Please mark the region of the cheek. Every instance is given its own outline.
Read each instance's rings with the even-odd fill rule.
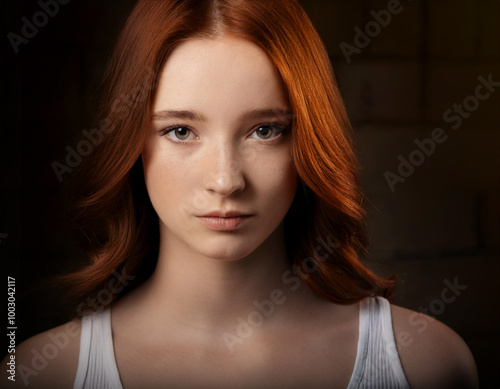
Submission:
[[[298,183],[298,175],[292,159],[288,154],[280,158],[268,161],[267,168],[260,169],[260,177],[256,177],[256,182],[260,182],[261,189],[270,209],[274,213],[282,213],[287,211],[292,202],[296,192]]]
[[[159,216],[166,213],[172,208],[172,204],[178,204],[182,198],[182,194],[185,186],[188,181],[188,173],[182,164],[175,163],[175,161],[165,153],[160,152],[153,147],[144,149],[143,156],[143,162],[145,182],[148,193],[153,206]]]

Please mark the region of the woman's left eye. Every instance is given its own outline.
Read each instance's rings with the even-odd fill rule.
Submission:
[[[275,138],[281,134],[285,131],[286,127],[282,125],[271,123],[269,124],[261,125],[253,132],[258,135],[258,139],[266,140],[268,139]],[[277,135],[273,136],[273,133]]]

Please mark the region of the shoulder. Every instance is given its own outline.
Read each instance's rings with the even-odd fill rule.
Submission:
[[[391,304],[392,320],[395,340],[405,374],[412,388],[478,388],[478,380],[475,362],[471,352],[464,340],[455,332],[443,323],[425,314]]]
[[[65,387],[69,388],[73,387],[77,369],[80,345],[81,319],[76,318],[66,323],[33,336],[17,345],[14,352],[6,356],[2,362],[3,367],[13,359],[15,363],[15,381],[7,378],[11,375],[2,367],[2,382],[6,382],[6,388],[22,388],[29,387],[44,388]]]

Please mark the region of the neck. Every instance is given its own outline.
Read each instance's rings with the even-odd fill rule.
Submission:
[[[225,333],[236,334],[245,324],[252,325],[252,332],[261,331],[283,325],[290,316],[303,314],[296,306],[311,298],[311,294],[307,287],[298,283],[298,277],[292,284],[283,281],[293,277],[289,271],[290,265],[286,254],[283,224],[281,224],[268,239],[250,254],[242,258],[234,260],[223,260],[206,257],[162,232],[158,263],[153,275],[141,288],[141,307],[150,315],[154,315],[155,323],[170,324],[183,331],[187,331],[194,335],[212,338]]]

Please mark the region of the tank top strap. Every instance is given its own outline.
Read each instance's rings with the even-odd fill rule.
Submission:
[[[358,346],[354,369],[347,389],[382,388],[410,388],[401,363],[397,349],[393,330],[390,304],[385,298],[379,296],[366,298],[360,302]],[[111,324],[111,311],[109,306],[102,310],[82,317],[82,324],[78,367],[74,385],[74,389],[123,389],[115,360]]]
[[[78,367],[73,389],[123,389],[120,379],[116,363],[112,338],[111,317],[111,311],[109,305],[107,307],[99,311],[83,316],[82,321]]]
[[[400,360],[396,345],[392,323],[391,309],[389,301],[381,296],[364,298],[360,304],[358,348],[354,369],[347,389],[378,388],[410,388]]]

